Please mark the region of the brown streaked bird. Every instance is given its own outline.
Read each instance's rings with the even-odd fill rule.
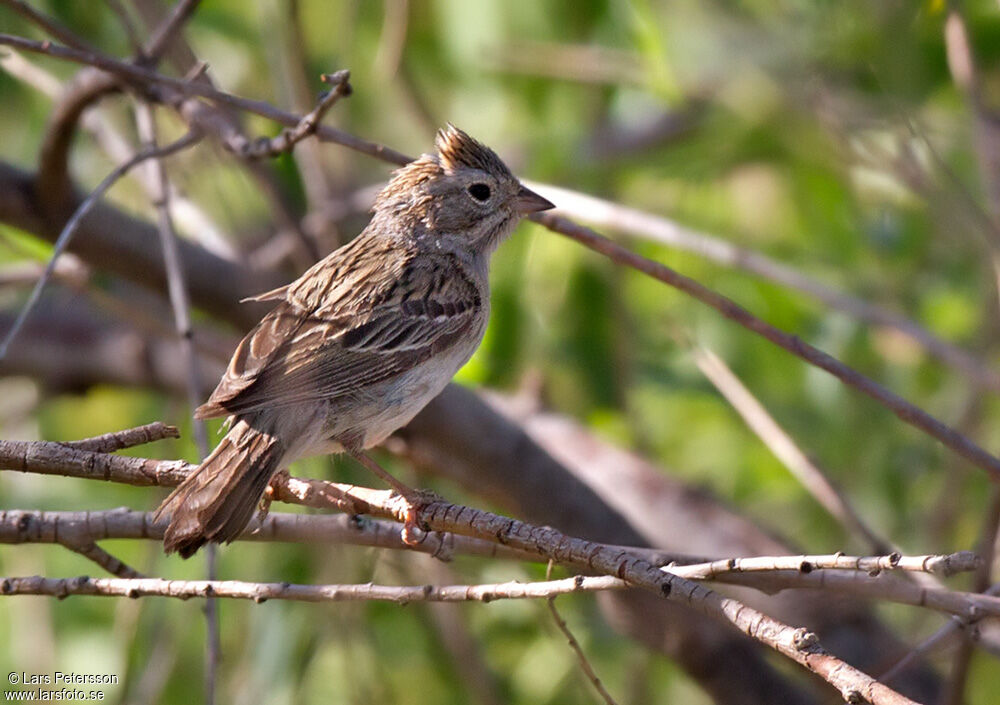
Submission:
[[[291,284],[253,298],[278,303],[239,344],[226,372],[208,401],[196,410],[196,418],[229,417],[230,430],[212,453],[160,506],[155,517],[170,515],[163,549],[188,557],[206,542],[230,542],[245,529],[272,476],[300,457],[346,451],[356,455],[380,442],[411,419],[440,392],[481,343],[489,315],[489,257],[524,215],[554,207],[545,199],[524,187],[493,151],[450,124],[436,135],[437,155],[424,155],[397,171],[376,199],[372,221],[356,239],[325,257]]]

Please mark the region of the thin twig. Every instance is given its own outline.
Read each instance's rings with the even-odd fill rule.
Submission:
[[[106,570],[110,573],[119,577],[128,579],[135,578],[144,578],[145,576],[103,549],[93,542],[60,541],[59,543],[70,550],[87,558]]]
[[[109,453],[123,449],[151,443],[159,440],[171,438],[175,439],[181,437],[177,427],[159,422],[154,422],[149,424],[120,431],[106,433],[99,436],[61,443],[67,447],[97,453]]]
[[[972,550],[942,555],[904,556],[897,553],[878,556],[848,556],[840,553],[824,555],[782,556],[769,557],[765,556],[723,559],[704,563],[664,566],[674,573],[690,579],[711,579],[727,573],[766,572],[787,570],[810,573],[816,570],[840,570],[857,571],[874,577],[887,570],[924,572],[946,577],[962,572],[977,570],[982,564],[981,558]]]
[[[555,606],[555,596],[549,596],[546,601],[547,607],[557,627],[564,636],[575,654],[584,674],[607,705],[617,705],[617,701],[609,693],[594,670],[582,649]]]
[[[157,225],[167,278],[169,298],[185,364],[189,405],[192,415],[201,401],[200,376],[190,319],[189,296],[177,246],[177,238],[170,209],[170,189],[164,164],[160,158],[152,162],[154,192],[153,203],[157,213]],[[207,599],[204,608],[207,629],[206,650],[206,672],[205,685],[207,705],[215,702],[215,683],[221,648],[219,616],[215,600]],[[140,139],[147,149],[155,149],[157,144],[155,118],[152,107],[141,101],[136,107],[136,120]],[[192,418],[192,428],[200,461],[209,454],[207,428],[204,419]],[[205,553],[207,580],[216,579],[217,553],[212,545]],[[161,47],[166,47],[168,38]],[[178,17],[176,12],[170,19]]]
[[[265,102],[243,98],[225,93],[201,82],[191,82],[175,78],[94,52],[86,52],[48,42],[39,42],[8,34],[0,33],[0,45],[10,46],[31,52],[45,54],[76,63],[94,66],[115,74],[142,88],[159,85],[168,87],[188,96],[199,96],[227,106],[262,116],[289,127],[296,127],[301,117],[279,109]],[[316,135],[325,141],[333,142],[393,164],[404,165],[413,159],[381,144],[373,143],[324,124],[317,129]]]
[[[154,61],[158,59],[169,49],[172,42],[178,33],[197,8],[201,0],[179,0],[171,9],[170,14],[153,32],[144,50],[144,54],[149,60]]]
[[[919,659],[931,653],[941,644],[960,631],[973,625],[986,615],[970,618],[952,615],[948,621],[933,634],[911,650],[901,659],[879,677],[880,681],[887,683],[897,679],[905,670]],[[1000,595],[1000,583],[996,583],[981,594],[995,596]],[[972,638],[973,634],[968,635]]]
[[[191,327],[189,298],[183,269],[181,265],[177,245],[177,238],[170,211],[169,188],[165,168],[161,159],[157,159],[152,162],[154,193],[153,204],[157,213],[157,222],[167,279],[169,296],[173,312],[176,330],[187,370],[188,396],[192,411],[199,405],[201,398],[197,357],[193,342],[193,332]],[[141,102],[137,107],[136,116],[139,136],[146,150],[157,150],[155,121],[151,106]],[[204,420],[194,420],[193,431],[200,458],[208,456],[208,437]]]
[[[164,157],[187,148],[196,143],[202,136],[196,132],[189,132],[178,140],[162,147],[140,151],[128,161],[115,168],[80,205],[63,228],[54,245],[53,253],[45,270],[0,346],[0,360],[5,356],[9,347],[37,302],[44,287],[51,276],[58,258],[68,245],[79,224],[110,187],[128,171],[145,160],[156,157]]]
[[[141,37],[137,28],[127,10],[121,2],[121,0],[103,0],[109,6],[118,19],[122,26],[136,56],[140,59],[144,54]]]
[[[439,586],[431,585],[409,586],[391,586],[371,584],[308,585],[304,584],[206,580],[170,580],[155,578],[138,578],[134,579],[81,577],[56,579],[34,576],[0,578],[0,595],[47,595],[61,597],[72,595],[137,598],[151,596],[171,597],[179,599],[202,598],[224,598],[250,600],[261,603],[271,599],[311,602],[382,601],[406,604],[413,602],[489,602],[501,599],[537,599],[559,594],[623,589],[628,586],[620,579],[608,576],[585,577],[581,576],[551,581],[531,583],[512,582],[488,584]]]
[[[352,88],[349,82],[350,72],[346,70],[341,70],[331,74],[322,74],[322,81],[334,86],[322,96],[316,107],[302,118],[294,128],[285,129],[276,137],[247,143],[238,153],[242,158],[255,159],[274,157],[292,150],[296,144],[316,133],[326,112],[341,98],[351,95]]]
[[[0,4],[4,5],[31,21],[51,36],[78,50],[96,53],[97,49],[57,21],[39,11],[23,0],[0,0]]]
[[[546,597],[546,606],[557,627],[566,639],[569,645],[574,652],[584,674],[607,705],[619,705],[604,686],[594,670],[582,648],[555,606],[555,594]],[[547,568],[546,575],[547,581],[550,576],[553,564],[550,560]]]
[[[269,62],[272,78],[279,95],[297,113],[306,113],[315,102],[308,66],[308,40],[302,24],[301,2],[293,1],[274,8],[275,20],[279,27],[275,34],[279,52],[277,61]],[[340,199],[339,189],[334,187],[336,180],[327,170],[321,145],[316,141],[308,141],[292,153],[306,199],[306,214],[301,220],[301,227],[317,245],[317,249],[331,251],[342,243],[335,224],[321,216],[324,204]],[[313,212],[319,216],[319,223],[314,217],[312,227],[306,225],[306,220]]]
[[[704,346],[691,346],[696,365],[723,396],[757,436],[799,482],[828,512],[874,552],[888,553],[894,550],[893,546],[871,529],[838,488],[834,486],[823,471],[803,452],[792,438],[778,423],[721,358]]]
[[[988,589],[991,579],[991,572],[1000,523],[1000,483],[994,483],[990,490],[990,495],[982,525],[977,550],[980,557],[980,564],[973,579],[972,590],[976,592],[983,592]],[[965,692],[974,646],[973,640],[966,638],[961,641],[952,659],[952,664],[945,705],[961,705],[965,700]]]

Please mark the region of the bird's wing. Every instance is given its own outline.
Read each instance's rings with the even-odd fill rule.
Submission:
[[[423,255],[404,258],[383,258],[384,265],[368,268],[355,260],[350,271],[338,271],[337,263],[328,263],[330,276],[305,276],[289,287],[287,299],[266,316],[240,344],[223,379],[209,401],[198,410],[199,417],[206,418],[307,401],[363,394],[370,386],[397,376],[450,347],[468,332],[483,304],[479,289],[460,264],[451,255]]]

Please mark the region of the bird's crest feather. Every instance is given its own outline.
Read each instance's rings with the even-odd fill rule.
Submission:
[[[499,177],[510,175],[509,170],[495,152],[449,122],[446,127],[439,130],[436,139],[436,146],[438,150],[440,164],[448,173],[463,167],[473,168],[485,171]]]

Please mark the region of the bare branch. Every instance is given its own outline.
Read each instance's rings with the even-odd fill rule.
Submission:
[[[41,13],[24,0],[0,0],[0,3],[26,18],[38,26],[49,35],[70,46],[82,51],[97,52],[96,48],[55,20]]]
[[[38,168],[38,193],[43,204],[55,213],[70,209],[69,201],[74,196],[69,173],[69,152],[78,122],[86,109],[105,96],[120,90],[120,81],[114,76],[93,68],[85,68],[79,72],[61,92],[50,115],[39,151]]]
[[[341,70],[331,74],[323,74],[322,79],[325,83],[332,84],[332,88],[324,94],[314,109],[303,117],[294,128],[284,130],[276,137],[251,143],[246,143],[236,150],[239,156],[251,159],[274,157],[292,150],[297,143],[316,133],[326,112],[341,98],[351,95],[352,89],[349,81],[350,71]]]
[[[185,231],[194,239],[211,252],[231,261],[237,259],[237,251],[203,209],[173,188],[170,193],[174,212]],[[5,56],[0,56],[0,67],[16,78],[24,82],[53,100],[60,100],[58,111],[66,102],[65,98],[60,99],[64,92],[63,83],[52,74],[26,59],[20,52],[11,51]],[[124,162],[133,156],[134,150],[123,135],[97,110],[92,108],[80,115],[80,125],[93,136],[97,143],[113,163]],[[153,179],[148,178],[145,170],[130,171],[129,177],[137,178],[148,194],[154,191]],[[55,201],[43,187],[39,187],[42,197]],[[51,127],[46,131],[46,140],[55,133]],[[50,162],[54,174],[57,161],[54,157]],[[72,183],[67,183],[68,193],[73,195]],[[68,174],[64,164],[61,173],[68,179]],[[40,172],[45,170],[44,164],[40,164]],[[82,71],[74,81],[79,81]],[[45,178],[39,177],[40,182],[44,182]],[[56,122],[50,118],[50,124]]]
[[[142,56],[143,50],[140,34],[128,11],[120,0],[104,0],[105,4],[110,8],[117,17],[137,57]]]
[[[936,336],[913,320],[822,283],[818,279],[751,249],[736,245],[714,236],[685,227],[671,220],[572,190],[533,182],[525,183],[558,204],[558,209],[573,217],[630,237],[638,237],[691,253],[721,265],[744,271],[811,297],[836,310],[873,325],[889,327],[902,333],[919,344],[940,360],[978,383],[1000,393],[1000,375],[985,362],[971,353]]]
[[[888,670],[880,676],[879,680],[888,683],[896,679],[920,658],[933,652],[935,648],[963,629],[970,627],[980,620],[984,615],[974,618],[969,618],[953,615],[946,623],[933,634],[908,653]],[[1000,583],[996,583],[982,594],[995,596],[1000,595]],[[975,635],[970,634],[970,639]]]
[[[908,699],[822,649],[813,633],[786,625],[742,603],[657,568],[649,562],[619,548],[567,536],[549,527],[536,527],[517,520],[441,501],[432,501],[416,509],[416,524],[431,530],[470,536],[528,551],[580,571],[616,577],[729,624],[823,677],[851,701],[865,699],[873,703],[913,703]],[[190,467],[179,461],[157,461],[87,453],[43,443],[0,441],[0,463],[19,470],[40,469],[49,473],[57,463],[71,474],[111,479],[114,474],[134,484],[153,484],[166,478],[178,483]],[[325,482],[287,478],[279,474],[271,484],[271,497],[284,502],[292,498],[308,506],[336,507],[406,522],[414,508],[405,499],[391,492]],[[725,577],[745,577],[741,573]]]
[[[0,595],[48,595],[62,598],[71,595],[138,598],[150,596],[160,596],[180,599],[201,598],[225,598],[249,600],[259,603],[272,599],[311,602],[385,601],[403,605],[413,602],[489,602],[501,599],[535,599],[573,592],[593,592],[627,587],[622,580],[607,576],[593,577],[577,576],[565,579],[533,583],[512,582],[491,584],[436,586],[432,585],[410,586],[391,586],[370,584],[314,585],[283,583],[257,583],[238,581],[197,580],[191,581],[150,578],[92,578],[86,577],[55,579],[35,576],[0,578]]]
[[[891,544],[874,532],[826,475],[799,447],[720,357],[706,347],[692,346],[691,350],[698,367],[758,437],[799,482],[828,512],[875,552],[889,552],[893,550]]]
[[[538,562],[537,555],[475,538],[435,532],[426,532],[418,543],[408,544],[401,539],[403,524],[356,515],[311,515],[271,512],[262,522],[255,518],[240,537],[239,541],[340,544],[420,552],[447,562],[455,554],[507,560]],[[123,509],[69,512],[12,510],[0,510],[0,544],[58,543],[67,537],[78,543],[118,539],[140,539],[161,541],[166,522],[153,522],[151,513]]]
[[[955,615],[968,620],[975,620],[985,616],[1000,617],[1000,598],[980,593],[963,592],[919,585],[912,581],[889,573],[882,573],[874,577],[857,571],[816,571],[808,573],[781,570],[775,571],[747,573],[720,573],[712,579],[717,582],[743,585],[767,592],[777,592],[788,589],[821,589],[865,598],[885,600],[908,605],[927,608]],[[664,568],[672,572],[675,568]]]
[[[856,571],[875,577],[885,570],[924,572],[946,577],[959,573],[976,570],[983,562],[972,550],[943,555],[903,556],[897,553],[880,556],[849,556],[841,554],[769,557],[765,556],[723,559],[704,563],[664,566],[672,572],[689,579],[710,580],[727,573],[765,572],[776,571],[798,571],[805,574],[821,569]]]
[[[533,220],[596,251],[617,263],[637,270],[682,291],[715,309],[724,316],[811,364],[827,371],[849,386],[865,394],[889,409],[905,422],[923,431],[975,465],[987,471],[995,478],[1000,478],[1000,460],[956,430],[864,375],[817,348],[761,320],[728,298],[681,274],[660,263],[640,256],[616,244],[592,230],[579,225],[561,216],[544,213],[531,215]]]
[[[154,61],[163,55],[170,47],[171,43],[200,4],[200,0],[178,0],[171,9],[169,16],[157,27],[148,41],[144,52],[145,56]]]
[[[143,574],[135,570],[128,565],[98,546],[93,542],[76,542],[63,540],[59,543],[74,552],[79,554],[92,561],[112,574],[122,578],[144,578]]]
[[[566,639],[569,645],[574,652],[585,675],[607,705],[617,705],[617,701],[609,693],[594,670],[578,642],[559,613],[555,605],[555,595],[547,597],[546,604],[555,624]]]
[[[584,674],[607,705],[618,705],[617,703],[604,686],[591,665],[579,643],[560,614],[555,604],[555,595],[550,595],[546,601],[546,606],[560,632],[561,632],[574,652]],[[553,564],[550,560],[546,573],[546,579],[550,577]]]
[[[177,427],[158,422],[154,422],[146,425],[120,431],[106,433],[99,436],[73,441],[65,442],[61,444],[71,448],[97,453],[108,453],[169,438],[179,438],[180,434]]]
[[[80,205],[63,228],[55,244],[54,251],[44,273],[37,283],[14,323],[0,344],[0,360],[4,357],[11,343],[24,323],[37,301],[55,266],[59,255],[65,250],[81,221],[113,184],[132,168],[148,158],[168,156],[195,144],[202,136],[195,132],[190,132],[178,140],[162,147],[141,151],[128,161],[115,168]]]
[[[994,483],[990,489],[990,495],[981,529],[977,549],[980,560],[971,588],[974,592],[983,592],[988,590],[991,580],[991,574],[1000,524],[1000,483]],[[965,692],[974,646],[972,639],[963,639],[953,656],[950,682],[947,691],[946,705],[961,705],[965,700]]]
[[[153,175],[153,204],[156,211],[159,237],[167,279],[169,297],[187,374],[187,392],[190,412],[193,416],[200,402],[199,369],[198,359],[194,345],[190,316],[189,295],[178,251],[177,239],[170,208],[170,188],[163,160],[157,159],[151,164]],[[211,705],[215,702],[215,683],[220,650],[220,629],[217,606],[214,600],[208,599],[204,610],[207,628],[206,653],[206,702]],[[157,145],[155,117],[152,106],[141,101],[136,108],[136,121],[140,139],[147,149],[155,149]],[[197,2],[179,2],[174,13],[161,25],[166,29],[162,35],[158,32],[151,44],[157,53],[167,47],[173,30],[180,27],[185,16],[185,8],[194,8]],[[206,423],[203,419],[193,418],[192,427],[199,458],[203,460],[210,453]],[[208,580],[214,580],[216,576],[217,554],[215,546],[210,546],[205,553]],[[200,131],[192,125],[192,131]]]
[[[127,80],[140,88],[161,85],[166,86],[186,96],[200,96],[230,107],[260,115],[288,127],[296,127],[301,117],[274,107],[265,102],[237,97],[217,90],[205,84],[177,79],[94,52],[85,52],[47,42],[38,42],[7,34],[0,33],[0,45],[10,46],[31,52],[45,54],[84,65],[95,66]],[[326,141],[333,142],[391,163],[403,165],[412,160],[406,155],[384,146],[361,139],[349,133],[325,125],[319,127],[316,132],[317,136]]]
[[[189,405],[192,413],[200,402],[199,367],[193,340],[193,333],[190,320],[189,296],[178,252],[177,237],[170,212],[169,197],[170,189],[162,159],[156,159],[151,164],[153,172],[153,200],[157,215],[157,222],[161,248],[167,276],[168,290],[176,329],[187,372],[187,388]],[[136,108],[136,118],[139,136],[146,150],[157,150],[155,119],[152,107],[141,102]],[[193,431],[200,458],[208,456],[208,438],[205,421],[196,419],[193,423]]]

